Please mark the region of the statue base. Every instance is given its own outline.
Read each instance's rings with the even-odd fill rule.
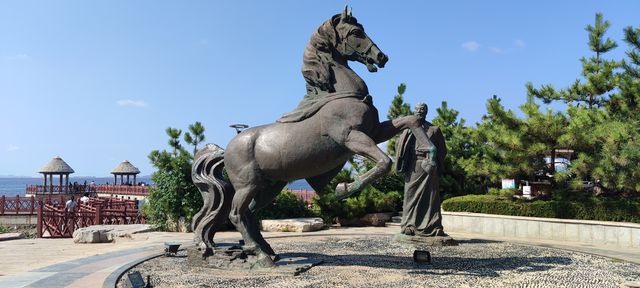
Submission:
[[[315,260],[304,257],[290,257],[276,260],[272,262],[268,256],[261,256],[248,254],[243,251],[239,245],[223,244],[216,245],[216,249],[205,254],[201,248],[194,246],[187,248],[187,262],[189,266],[196,267],[220,269],[224,270],[243,271],[254,273],[262,273],[284,275],[298,275],[314,266],[321,264],[323,260]]]
[[[448,236],[427,236],[411,235],[407,235],[401,233],[394,235],[394,240],[398,242],[417,245],[422,246],[457,246],[458,244],[452,237]]]

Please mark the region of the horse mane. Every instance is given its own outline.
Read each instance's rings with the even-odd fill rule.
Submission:
[[[330,19],[326,21],[313,33],[309,42],[304,51],[303,60],[302,73],[307,85],[307,94],[317,94],[317,89],[328,92],[335,92],[333,85],[333,75],[331,67],[335,62],[333,59],[333,54],[335,49],[334,45],[338,39],[338,34],[336,27],[340,20],[341,15],[337,14]]]

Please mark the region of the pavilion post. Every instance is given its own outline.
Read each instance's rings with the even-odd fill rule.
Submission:
[[[134,186],[137,185],[136,178],[137,175],[135,173],[133,176],[133,184]]]
[[[47,190],[47,176],[46,174],[42,174],[44,175],[44,183],[43,192],[46,192]],[[36,190],[36,195],[37,193],[37,188]]]
[[[114,174],[114,183],[112,184],[117,185],[117,176],[118,175]]]

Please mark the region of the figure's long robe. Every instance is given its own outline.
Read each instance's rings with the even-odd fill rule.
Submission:
[[[438,127],[426,122],[423,127],[429,139],[436,148],[435,160],[437,168],[427,172],[422,167],[423,161],[432,161],[428,155],[424,156],[419,151],[424,151],[428,143],[416,143],[416,138],[409,130],[405,130],[398,139],[396,143],[396,170],[404,173],[405,179],[403,211],[401,226],[402,234],[426,236],[444,236],[440,206],[439,179],[444,169],[444,161],[447,151],[444,137]]]

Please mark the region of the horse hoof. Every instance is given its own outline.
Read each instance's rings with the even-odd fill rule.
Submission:
[[[257,266],[257,268],[272,268],[276,266],[274,259],[273,261],[270,255],[267,255],[263,253],[261,253],[259,257],[258,255],[258,260],[256,261],[255,266]]]

